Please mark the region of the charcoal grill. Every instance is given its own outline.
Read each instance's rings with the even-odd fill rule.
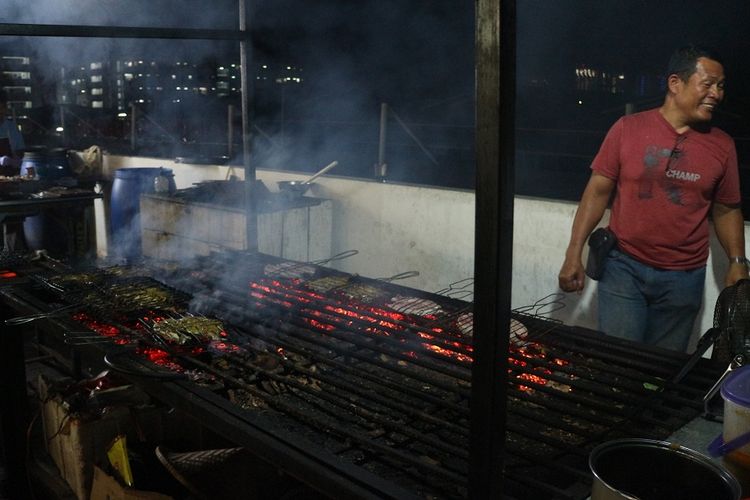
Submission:
[[[50,314],[40,320],[50,332],[48,341],[64,345],[64,332],[91,330],[109,341],[74,346],[87,354],[83,366],[108,358],[109,366],[127,373],[163,401],[187,411],[228,438],[331,497],[410,498],[464,498],[468,496],[469,436],[472,349],[471,302],[440,294],[430,294],[388,282],[342,273],[318,265],[291,263],[260,254],[233,252],[198,260],[191,269],[113,268],[91,271],[86,280],[72,279],[82,274],[58,269],[36,269],[26,285],[17,284],[2,291],[3,300],[24,315],[57,310],[62,305],[79,305],[79,311]],[[514,311],[510,345],[506,451],[504,482],[508,498],[585,499],[591,492],[588,452],[605,440],[632,437],[662,440],[702,413],[702,398],[724,367],[703,358],[678,384],[669,382],[686,361],[686,355],[616,339],[589,330],[572,328],[525,311]],[[93,285],[109,290],[122,282],[159,284],[172,295],[167,313],[173,317],[192,314],[216,318],[226,326],[226,337],[212,342],[175,345],[154,340],[152,326],[166,312],[153,307],[116,309],[105,306],[112,296],[102,295],[99,301],[81,300],[82,294]]]

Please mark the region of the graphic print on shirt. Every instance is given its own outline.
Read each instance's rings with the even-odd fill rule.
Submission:
[[[643,159],[644,173],[641,177],[638,195],[640,199],[649,199],[653,197],[653,186],[662,170],[658,168],[664,158],[670,158],[671,150],[650,144],[646,149]]]
[[[687,203],[684,194],[683,183],[690,182],[698,182],[701,174],[681,170],[687,163],[685,159],[685,153],[678,145],[683,141],[679,141],[673,150],[653,145],[647,147],[643,158],[644,172],[641,178],[639,193],[639,199],[649,199],[653,197],[653,188],[654,184],[664,191],[669,201],[674,205],[683,206]]]

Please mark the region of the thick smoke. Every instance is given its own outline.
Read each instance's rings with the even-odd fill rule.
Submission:
[[[261,0],[248,1],[249,25],[253,33],[252,63],[302,68],[303,83],[257,87],[253,105],[260,105],[254,117],[254,158],[257,165],[311,171],[335,159],[341,161],[336,173],[371,177],[378,158],[380,104],[387,103],[395,114],[390,116],[386,159],[392,179],[450,183],[456,172],[464,170],[462,179],[473,179],[471,155],[473,144],[473,5],[448,1],[408,2],[393,0],[350,2],[335,0]],[[110,26],[236,29],[239,4],[235,1],[207,2],[167,0],[102,1],[84,0],[9,0],[0,18],[2,22]],[[27,37],[17,42],[32,46],[40,63],[43,78],[51,83],[59,77],[59,66],[85,63],[96,59],[146,55],[150,59],[210,59],[220,52],[238,60],[237,44],[202,41],[107,39],[55,39]],[[217,128],[225,128],[222,117],[218,116]]]

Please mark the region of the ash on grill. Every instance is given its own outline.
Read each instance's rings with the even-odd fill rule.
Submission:
[[[319,451],[396,485],[412,495],[427,498],[464,498],[467,494],[469,418],[473,326],[472,303],[451,296],[466,293],[464,285],[446,288],[445,295],[429,294],[390,283],[342,273],[316,265],[288,262],[257,254],[219,254],[197,262],[193,268],[179,270],[118,268],[45,276],[42,282],[67,302],[81,307],[71,318],[116,341],[121,334],[138,355],[110,356],[111,366],[129,369],[163,376],[164,369],[185,377],[231,403],[251,421],[289,439],[296,446]],[[702,361],[680,386],[665,383],[684,360],[684,355],[651,349],[589,332],[574,330],[526,311],[515,311],[510,325],[509,372],[505,482],[509,498],[588,498],[592,479],[587,464],[588,452],[601,441],[618,437],[664,438],[701,413],[700,399],[722,368]]]

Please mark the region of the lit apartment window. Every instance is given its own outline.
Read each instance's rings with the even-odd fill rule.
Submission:
[[[29,72],[11,71],[4,71],[3,74],[7,77],[12,79],[21,80],[30,80],[31,78],[31,73]]]
[[[103,95],[103,89],[101,88],[92,88],[91,91],[91,95]]]
[[[91,82],[94,83],[98,83],[102,82],[102,76],[100,75],[92,75],[91,78]]]
[[[103,65],[103,63],[99,62],[93,62],[91,63],[90,64],[90,69],[93,70],[98,70],[102,69]]]
[[[103,101],[99,100],[95,101],[92,101],[91,106],[93,108],[103,108]]]

